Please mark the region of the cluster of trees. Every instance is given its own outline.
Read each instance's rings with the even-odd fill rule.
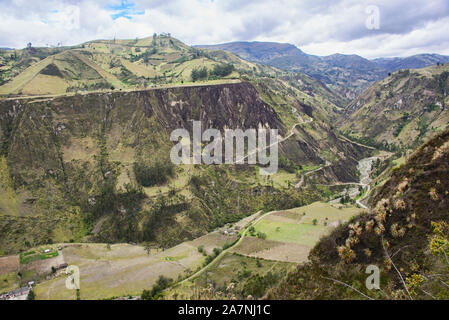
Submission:
[[[165,183],[168,181],[168,178],[174,175],[174,165],[170,162],[163,163],[161,162],[157,162],[151,166],[136,162],[133,167],[136,179],[139,184],[144,187],[148,187]]]
[[[351,203],[352,204],[356,202],[348,195],[350,194],[345,194],[344,196],[340,198],[340,203],[343,204]]]
[[[211,72],[211,76],[222,77],[224,77],[230,74],[234,71],[234,66],[231,64],[218,64],[220,65],[215,65],[212,71]]]
[[[212,70],[208,71],[209,70],[205,67],[198,68],[194,68],[191,73],[191,77],[194,82],[198,80],[206,79],[211,78],[209,79],[214,79],[221,78],[227,76],[233,72],[235,68],[232,64],[218,64],[214,66]]]
[[[250,277],[246,282],[243,288],[241,293],[244,298],[250,295],[254,298],[259,298],[265,295],[269,288],[274,286],[281,279],[281,275],[277,273],[272,273],[270,270],[266,275],[262,275],[256,274]]]
[[[208,71],[206,67],[201,67],[203,68],[194,68],[191,73],[191,77],[193,82],[197,81],[198,80],[207,79],[208,77]]]
[[[222,251],[222,249],[218,248],[214,248],[212,254],[206,256],[206,258],[204,262],[204,266],[205,266],[212,262]]]
[[[266,239],[267,237],[268,236],[264,233],[260,231],[256,231],[254,227],[255,226],[251,226],[249,230],[251,236],[253,236],[257,237],[261,239]]]

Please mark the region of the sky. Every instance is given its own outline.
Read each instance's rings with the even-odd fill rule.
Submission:
[[[131,39],[146,37],[165,32],[189,45],[202,44],[215,44],[236,41],[269,41],[293,44],[308,54],[327,55],[336,53],[357,54],[368,58],[406,56],[422,53],[437,53],[449,55],[449,0],[256,0],[59,0],[0,0],[0,47],[23,48],[29,41],[35,46],[73,45],[96,39]]]

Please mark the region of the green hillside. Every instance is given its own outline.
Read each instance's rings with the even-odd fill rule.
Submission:
[[[0,51],[1,70],[0,95],[56,95],[74,92],[110,90],[140,89],[165,84],[182,84],[197,81],[214,80],[226,78],[239,78],[245,75],[249,76],[262,75],[274,75],[281,72],[272,68],[248,62],[241,59],[232,54],[218,51],[214,52],[208,52],[187,46],[178,40],[166,35],[153,36],[153,37],[131,40],[100,40],[88,42],[78,46],[53,49],[43,48],[29,48],[13,51]],[[201,76],[197,79],[192,79],[192,71],[207,68],[206,76]]]

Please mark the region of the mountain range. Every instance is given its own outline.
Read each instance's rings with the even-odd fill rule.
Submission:
[[[426,67],[439,63],[449,63],[449,57],[436,54],[422,54],[404,58],[382,58],[370,60],[357,55],[334,54],[329,56],[319,56],[307,54],[292,44],[269,42],[232,42],[215,45],[200,45],[196,47],[214,50],[223,50],[234,53],[244,59],[276,67],[288,71],[297,71],[302,72],[324,83],[346,97],[348,101],[353,99],[367,88],[371,84],[384,78],[389,74],[400,69],[409,69]]]

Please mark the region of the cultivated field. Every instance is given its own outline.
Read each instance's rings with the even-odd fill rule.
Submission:
[[[339,205],[333,205],[326,203],[317,202],[307,206],[283,211],[275,212],[258,221],[254,228],[255,230],[254,235],[259,234],[259,237],[251,236],[246,237],[233,251],[234,252],[252,257],[256,257],[265,259],[290,262],[303,262],[307,261],[309,251],[319,240],[324,235],[328,233],[335,227],[361,212],[363,210],[355,207],[346,207]]]
[[[138,295],[145,289],[150,289],[160,275],[176,280],[180,277],[184,277],[188,272],[196,269],[203,263],[204,257],[198,250],[197,246],[203,246],[208,252],[217,247],[221,248],[225,243],[234,241],[235,237],[225,236],[218,232],[214,232],[193,241],[186,242],[164,251],[153,249],[148,255],[142,246],[123,244],[116,244],[108,246],[104,244],[66,244],[62,251],[67,264],[79,266],[80,272],[80,291],[81,299],[104,299],[121,296],[132,295]],[[35,291],[37,299],[76,299],[75,291],[66,289],[65,284],[66,278],[63,274],[55,278],[37,285]]]
[[[0,257],[0,293],[8,292],[15,289],[19,287],[19,279],[17,274],[19,267],[19,258],[16,254],[15,256]]]
[[[65,263],[78,266],[80,270],[81,287],[80,292],[81,299],[104,299],[121,296],[138,295],[145,289],[150,289],[160,275],[177,280],[181,279],[202,267],[205,257],[197,248],[202,247],[207,254],[212,253],[214,248],[222,248],[225,243],[232,244],[237,238],[237,230],[243,230],[250,222],[255,221],[253,237],[248,233],[241,242],[221,257],[218,261],[192,281],[188,281],[172,290],[168,294],[191,296],[197,294],[206,278],[211,279],[218,285],[223,285],[237,279],[243,271],[260,273],[306,261],[310,250],[320,238],[338,224],[361,212],[361,209],[323,203],[315,203],[308,206],[289,210],[270,213],[263,217],[258,213],[244,219],[233,226],[223,228],[192,241],[188,241],[166,250],[152,249],[148,254],[142,246],[126,244],[64,244],[57,257],[32,261],[20,266],[24,278],[31,279],[41,273],[48,273],[55,264]],[[37,299],[76,299],[76,292],[65,288],[66,277],[64,273],[59,273],[55,277],[37,284],[35,291]],[[3,287],[12,288],[16,286],[15,278],[19,258],[4,257],[0,262],[0,270],[2,275]],[[30,259],[23,253],[22,260]],[[41,248],[30,249],[40,253]],[[259,235],[264,234],[265,239]]]

